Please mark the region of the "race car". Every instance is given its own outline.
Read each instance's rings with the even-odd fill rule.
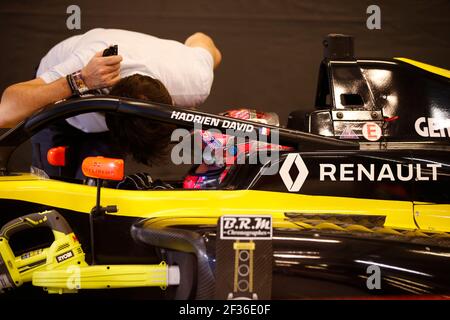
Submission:
[[[33,116],[0,138],[0,227],[0,288],[5,292],[0,298],[48,295],[42,289],[50,293],[77,293],[82,296],[117,296],[170,299],[272,299],[446,296],[450,291],[450,277],[446,271],[450,265],[450,182],[448,130],[449,72],[407,60],[354,59],[348,37],[332,36],[327,39],[325,57],[320,68],[316,110],[309,114],[292,113],[286,128],[250,117],[211,114],[133,99],[102,96],[75,99],[59,103]],[[195,131],[201,123],[201,144],[225,153],[229,163],[205,162],[193,165],[187,176],[164,184],[164,188],[125,190],[107,182],[124,180],[123,160],[89,156],[83,163],[84,180],[67,179],[63,176],[49,176],[35,168],[29,173],[8,172],[8,160],[14,149],[51,123],[88,112],[129,114]],[[49,156],[57,166],[64,166],[65,149],[50,149]],[[417,91],[414,86],[421,86],[428,90]],[[241,139],[241,144],[225,143]]]

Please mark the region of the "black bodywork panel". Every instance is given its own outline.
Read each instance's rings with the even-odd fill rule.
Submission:
[[[446,129],[450,118],[450,79],[440,75],[429,72],[400,60],[374,59],[358,59],[334,60],[324,59],[320,67],[315,109],[308,113],[301,111],[291,113],[289,128],[325,136],[334,137],[341,139],[365,141],[362,131],[362,127],[365,123],[370,122],[378,124],[382,129],[384,141],[440,141],[444,143],[448,143],[450,136],[449,128],[424,137],[419,134],[414,127],[418,118],[436,118],[447,121]],[[354,135],[343,134],[347,130],[351,129]],[[296,120],[292,118],[301,118]]]
[[[403,235],[390,235],[379,232],[352,232],[317,229],[306,230],[298,229],[274,229],[273,240],[273,276],[272,299],[332,298],[341,297],[348,298],[377,296],[440,295],[449,293],[450,277],[446,271],[450,265],[450,242],[447,238],[418,237]],[[207,253],[207,259],[198,259],[197,266],[204,273],[215,273],[215,249],[216,231],[214,227],[195,225],[171,227],[167,229],[156,229],[146,225],[145,221],[133,227],[132,232],[138,242],[146,243],[150,246],[155,246],[155,235],[159,234],[171,242],[158,242],[159,247],[178,250],[187,253],[198,252]],[[371,265],[379,266],[381,273],[381,287],[375,290],[367,286],[368,279],[372,273],[367,269]],[[201,276],[202,284],[209,289],[201,293],[200,299],[212,298],[215,285],[206,278]],[[183,242],[191,245],[181,246]],[[188,239],[198,239],[193,241]]]

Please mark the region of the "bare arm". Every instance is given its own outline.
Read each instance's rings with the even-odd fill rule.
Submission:
[[[42,79],[38,78],[33,80],[12,85],[5,90],[2,96],[0,106],[0,127],[4,128],[13,126],[29,116],[46,105],[68,97],[71,95],[71,90],[65,78],[61,78],[47,85]]]
[[[15,84],[7,88],[2,95],[0,105],[0,128],[5,128],[12,127],[42,108],[47,105],[71,96],[71,90],[65,77],[50,83],[46,83],[40,78],[32,80]],[[112,86],[121,78],[119,77],[121,56],[101,57],[101,52],[98,52],[82,70],[82,75],[85,82],[89,89],[94,89]]]
[[[212,39],[212,38],[205,34],[200,32],[197,32],[186,39],[185,44],[186,46],[193,47],[201,47],[205,49],[210,52],[213,58],[214,62],[214,68],[216,68],[220,63],[222,59],[222,57],[221,53],[217,47]]]

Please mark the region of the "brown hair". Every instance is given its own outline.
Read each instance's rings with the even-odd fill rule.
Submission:
[[[141,163],[148,164],[160,159],[167,151],[170,141],[171,134],[175,127],[170,125],[163,124],[136,116],[110,113],[105,115],[107,125],[114,141],[127,153],[131,154],[135,160]],[[159,80],[138,74],[134,74],[120,80],[110,91],[110,95],[124,97],[147,100],[154,102],[172,105],[172,101],[171,97],[164,85]]]

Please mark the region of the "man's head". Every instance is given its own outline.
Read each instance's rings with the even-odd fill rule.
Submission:
[[[132,155],[136,161],[146,164],[161,157],[167,149],[170,142],[170,135],[175,127],[135,116],[123,115],[108,113],[106,116],[106,122],[113,138],[124,151]],[[135,74],[122,79],[111,88],[110,95],[139,99],[148,100],[152,102],[167,104],[172,104],[172,100],[170,95],[167,90],[161,82],[148,76],[144,76],[139,74]]]

